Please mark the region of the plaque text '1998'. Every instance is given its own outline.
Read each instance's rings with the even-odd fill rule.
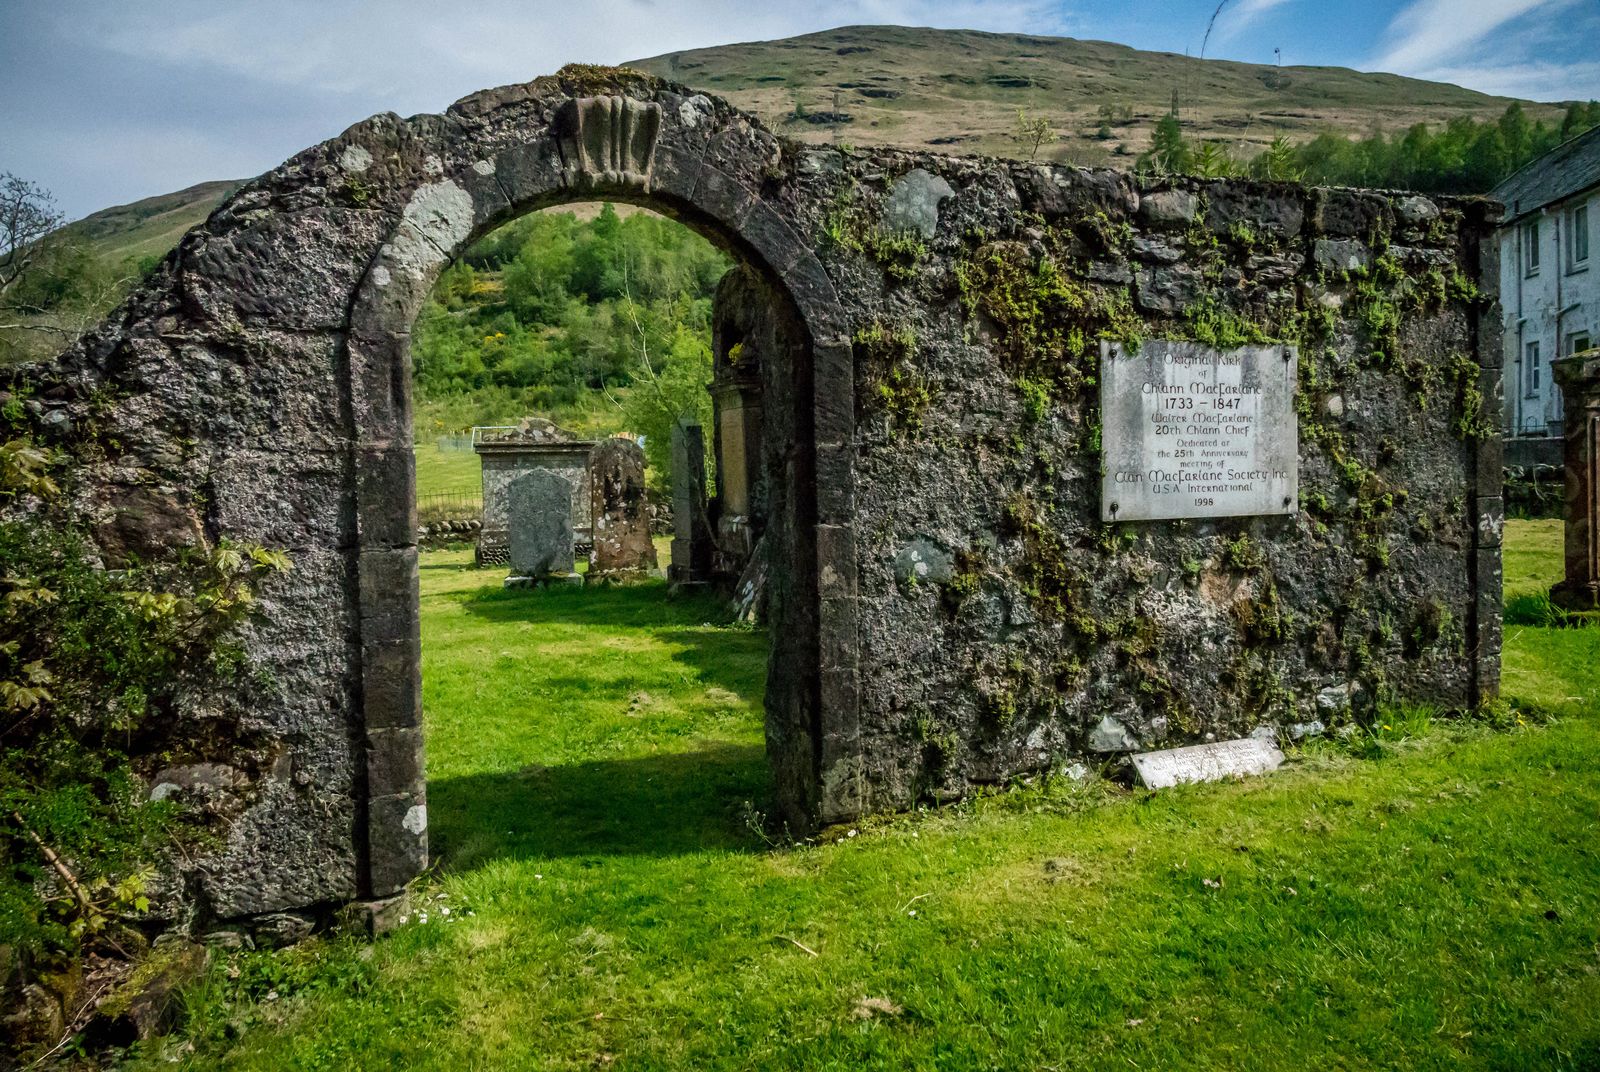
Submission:
[[[1290,346],[1246,346],[1222,352],[1193,342],[1151,340],[1130,353],[1121,343],[1101,342],[1102,520],[1123,521],[1295,513],[1298,494],[1298,436],[1293,404],[1298,352]]]

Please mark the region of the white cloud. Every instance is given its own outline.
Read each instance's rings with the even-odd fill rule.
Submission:
[[[1288,0],[1241,0],[1230,5],[1218,16],[1212,35],[1213,39],[1220,42],[1232,39],[1256,22],[1264,15],[1290,1]]]
[[[1544,101],[1588,100],[1595,97],[1600,83],[1600,62],[1588,61],[1562,64],[1535,61],[1498,65],[1466,65],[1428,68],[1426,76],[1433,80],[1452,83],[1490,94]]]
[[[479,0],[469,6],[426,0],[401,0],[379,6],[311,0],[283,0],[275,5],[218,8],[213,2],[174,0],[152,18],[137,4],[101,12],[100,42],[128,56],[211,67],[262,81],[339,94],[385,99],[386,106],[440,108],[465,92],[551,73],[567,62],[618,62],[682,49],[790,36],[852,23],[914,25],[1050,33],[1067,28],[1061,4],[1036,0],[824,0],[806,5],[753,4],[743,0],[659,4],[644,0],[590,0],[580,7],[554,0]]]
[[[1381,69],[1408,74],[1430,71],[1445,63],[1461,59],[1463,54],[1502,26],[1533,12],[1565,6],[1569,0],[1415,0],[1392,20],[1386,33],[1386,49],[1375,62]]]
[[[1589,0],[1415,0],[1389,24],[1384,51],[1367,66],[1426,79],[1457,84],[1487,93],[1549,101],[1592,98],[1600,86],[1600,62],[1592,61],[1576,42],[1589,39],[1600,29],[1600,21]]]

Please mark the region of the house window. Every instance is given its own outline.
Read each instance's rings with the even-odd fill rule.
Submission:
[[[1572,355],[1590,349],[1593,344],[1588,332],[1574,332],[1568,336],[1567,354]]]
[[[1533,398],[1538,396],[1541,384],[1540,345],[1538,341],[1532,341],[1525,344],[1524,374],[1526,386],[1525,391],[1526,397]]]
[[[1589,255],[1589,236],[1588,205],[1574,207],[1569,216],[1568,239],[1568,265],[1570,270],[1576,270],[1587,267]]]
[[[1538,273],[1540,265],[1539,232],[1539,221],[1535,219],[1524,224],[1522,231],[1525,274],[1530,276]]]

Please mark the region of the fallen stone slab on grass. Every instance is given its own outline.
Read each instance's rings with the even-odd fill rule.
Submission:
[[[1139,783],[1150,789],[1167,788],[1181,783],[1218,780],[1229,777],[1267,773],[1280,767],[1285,758],[1276,743],[1267,739],[1253,737],[1135,754],[1131,757]]]

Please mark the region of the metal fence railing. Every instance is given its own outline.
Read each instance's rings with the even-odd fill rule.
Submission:
[[[445,435],[436,437],[436,449],[441,452],[470,452],[473,448],[473,439],[471,435],[462,434],[460,435]]]
[[[419,494],[417,498],[418,523],[425,524],[448,520],[462,520],[481,517],[483,504],[481,492],[443,492],[437,493]]]

